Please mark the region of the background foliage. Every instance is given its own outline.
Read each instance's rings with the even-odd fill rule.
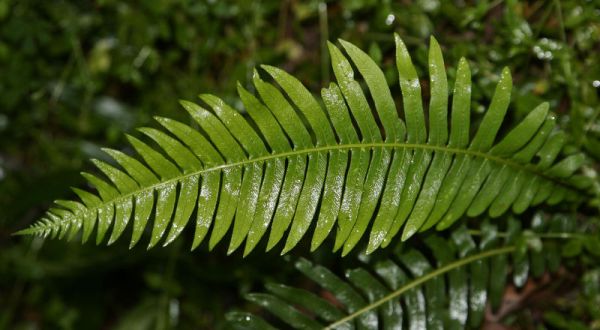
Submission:
[[[584,147],[597,162],[600,158],[599,90],[600,86],[600,1],[478,1],[476,5],[462,1],[384,1],[370,0],[322,1],[140,1],[72,1],[0,0],[0,298],[0,328],[53,328],[72,329],[133,328],[205,328],[222,327],[224,311],[242,304],[241,294],[261,288],[265,280],[302,284],[292,265],[256,253],[243,260],[239,253],[227,258],[223,250],[208,254],[205,247],[194,253],[187,252],[188,240],[181,240],[167,248],[146,252],[140,246],[129,252],[125,243],[102,247],[9,236],[36,219],[53,199],[70,197],[69,186],[82,184],[78,172],[92,167],[85,160],[91,157],[104,157],[98,151],[101,146],[120,148],[125,145],[123,132],[133,132],[134,127],[150,124],[153,114],[188,120],[176,101],[180,98],[193,100],[200,91],[214,93],[235,105],[236,80],[247,86],[254,66],[263,62],[288,70],[315,92],[330,79],[324,41],[341,37],[366,50],[381,63],[392,63],[393,41],[391,32],[398,32],[407,44],[420,75],[425,78],[428,36],[434,34],[444,49],[450,82],[454,80],[453,71],[460,56],[469,58],[473,74],[475,111],[483,111],[505,64],[512,69],[515,86],[512,108],[516,120],[544,99],[557,112],[562,126],[570,132],[572,147]],[[535,303],[516,316],[498,320],[507,324],[529,326],[545,321],[546,326],[569,328],[570,319],[589,321],[600,318],[590,307],[597,301],[599,269],[585,262],[579,269],[562,274],[555,290],[549,293],[558,313],[540,317]],[[333,269],[346,269],[353,261],[318,251],[314,258]],[[576,298],[574,307],[555,297],[564,295]],[[395,83],[395,72],[387,72],[389,83]],[[580,291],[572,289],[578,281],[585,281]]]

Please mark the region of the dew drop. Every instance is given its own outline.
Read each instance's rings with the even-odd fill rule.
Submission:
[[[389,16],[388,14],[385,20],[385,24],[389,26],[389,25],[393,24],[393,23],[395,20],[395,16],[393,14],[389,14]]]
[[[420,86],[419,80],[417,79],[413,79],[410,83],[411,87],[415,88],[419,88]]]

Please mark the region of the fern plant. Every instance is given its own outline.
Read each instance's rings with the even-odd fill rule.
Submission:
[[[42,219],[19,234],[73,238],[79,231],[85,243],[96,228],[96,243],[102,243],[108,234],[108,245],[119,239],[128,225],[132,226],[131,247],[137,244],[146,228],[151,227],[149,249],[164,239],[163,246],[173,242],[193,218],[195,228],[193,250],[207,237],[211,250],[231,230],[230,254],[245,242],[244,255],[251,252],[270,228],[267,249],[271,249],[286,237],[282,253],[288,252],[313,228],[311,248],[316,249],[331,233],[335,232],[334,250],[348,254],[364,236],[368,236],[367,253],[389,245],[400,233],[402,240],[433,227],[446,229],[464,215],[475,217],[487,211],[494,218],[511,209],[516,214],[543,202],[555,204],[564,200],[576,201],[589,185],[589,180],[575,173],[585,161],[584,154],[577,153],[558,159],[565,141],[565,134],[556,129],[555,118],[546,102],[534,109],[503,137],[499,136],[509,105],[512,83],[508,69],[503,70],[489,107],[472,137],[470,119],[471,74],[466,59],[459,62],[450,105],[445,66],[439,44],[432,37],[429,52],[430,99],[426,112],[422,101],[420,82],[405,45],[396,34],[396,61],[402,97],[393,96],[381,70],[367,54],[348,42],[340,41],[346,55],[335,45],[329,44],[332,66],[337,82],[322,90],[322,104],[295,78],[278,68],[261,66],[277,85],[264,81],[256,71],[253,80],[258,97],[239,85],[238,90],[247,115],[238,112],[215,96],[204,94],[200,96],[206,107],[187,101],[180,102],[194,120],[195,127],[166,118],[155,118],[164,129],[141,128],[140,132],[152,141],[152,145],[135,136],[127,136],[138,157],[131,156],[117,150],[105,149],[117,164],[92,160],[104,176],[82,173],[98,193],[74,189],[81,201],[57,201]],[[355,76],[353,64],[363,78],[367,94]]]
[[[573,233],[568,228],[574,228],[574,218],[557,215],[550,217],[537,213],[531,221],[532,230],[523,230],[520,221],[510,218],[505,232],[499,232],[498,227],[487,221],[482,224],[481,230],[468,230],[463,226],[452,231],[448,238],[443,238],[439,235],[426,235],[418,245],[400,245],[387,257],[369,261],[362,266],[345,272],[345,280],[323,266],[315,265],[303,258],[295,262],[295,267],[319,287],[312,290],[291,287],[283,284],[266,283],[267,293],[251,293],[246,295],[247,300],[262,307],[275,317],[269,322],[255,314],[236,311],[227,314],[229,325],[234,329],[275,329],[272,324],[282,324],[285,328],[306,329],[398,329],[405,327],[411,329],[459,329],[480,327],[489,304],[492,310],[498,310],[502,302],[505,286],[509,283],[521,289],[530,277],[538,279],[544,274],[556,272],[563,263],[559,246],[565,240],[572,242],[579,240],[600,242],[597,237]]]

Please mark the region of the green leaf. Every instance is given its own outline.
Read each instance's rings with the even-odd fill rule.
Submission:
[[[535,108],[513,128],[504,127],[510,104],[512,81],[508,68],[503,70],[490,104],[478,126],[471,127],[471,74],[466,59],[459,60],[450,106],[447,76],[440,45],[432,37],[428,57],[429,81],[428,105],[423,102],[421,83],[405,43],[396,35],[395,65],[402,95],[393,95],[382,70],[366,53],[350,43],[340,40],[341,49],[329,42],[328,47],[336,82],[323,89],[320,101],[297,79],[282,70],[269,66],[260,66],[273,80],[267,83],[256,70],[252,79],[257,96],[238,85],[238,90],[245,112],[239,112],[214,95],[200,95],[202,105],[187,101],[179,102],[194,120],[194,126],[164,118],[155,118],[162,128],[140,128],[143,138],[127,136],[136,155],[105,149],[116,164],[94,161],[102,175],[84,174],[87,181],[97,189],[95,193],[76,192],[81,202],[58,202],[41,220],[19,233],[72,239],[80,232],[82,241],[88,240],[95,228],[97,243],[103,242],[110,230],[109,245],[121,238],[128,226],[132,226],[130,247],[136,245],[146,231],[150,231],[149,248],[158,244],[167,245],[179,238],[188,226],[195,228],[192,250],[208,239],[209,250],[226,237],[230,237],[228,253],[232,253],[244,245],[244,256],[253,251],[268,232],[267,251],[280,244],[284,254],[312,235],[311,250],[315,249],[334,234],[333,249],[346,256],[367,236],[368,254],[399,239],[406,240],[419,231],[448,228],[463,216],[477,217],[486,212],[496,218],[511,209],[520,214],[533,205],[575,201],[592,189],[579,172],[587,161],[583,154],[571,150],[565,158],[559,158],[566,140],[565,134],[556,128],[555,118],[546,102]]]

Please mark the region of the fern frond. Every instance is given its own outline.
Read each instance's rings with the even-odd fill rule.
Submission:
[[[397,329],[406,326],[411,329],[459,329],[480,327],[488,304],[496,311],[500,305],[506,284],[510,282],[517,287],[523,287],[529,277],[538,277],[547,272],[556,272],[560,264],[561,252],[557,250],[554,237],[542,244],[540,238],[552,231],[561,225],[562,218],[554,217],[542,224],[538,219],[534,219],[534,230],[543,232],[538,236],[531,231],[523,231],[518,220],[510,219],[507,232],[500,233],[496,226],[484,222],[481,236],[477,237],[464,227],[457,228],[447,240],[438,235],[428,235],[418,247],[398,249],[388,258],[372,261],[358,268],[345,271],[345,279],[326,268],[303,259],[296,262],[296,268],[318,286],[310,290],[272,283],[266,284],[267,293],[251,293],[245,296],[247,300],[262,307],[288,328],[307,329]],[[261,329],[273,326],[254,314],[243,312],[230,312],[226,316],[233,329]]]
[[[430,100],[427,108],[422,103],[420,82],[404,43],[396,36],[396,61],[402,95],[400,102],[393,97],[382,71],[367,54],[348,42],[339,41],[348,56],[333,44],[328,45],[337,82],[322,90],[322,104],[295,78],[281,70],[270,66],[262,67],[278,86],[264,81],[256,71],[253,80],[257,96],[238,85],[239,95],[248,115],[243,115],[212,94],[199,96],[207,108],[188,101],[180,102],[199,128],[165,118],[156,119],[163,129],[143,128],[139,130],[155,147],[134,136],[127,136],[139,157],[133,157],[116,150],[105,150],[115,161],[115,165],[93,161],[105,177],[83,174],[97,190],[97,194],[75,190],[81,201],[59,202],[38,222],[20,233],[73,238],[80,230],[86,242],[96,227],[96,243],[104,241],[110,229],[109,245],[119,239],[128,225],[132,226],[131,247],[138,242],[146,228],[151,228],[149,249],[163,240],[163,245],[171,244],[194,217],[195,230],[192,248],[196,248],[206,237],[212,249],[231,230],[230,253],[245,243],[244,255],[250,253],[270,228],[267,249],[271,249],[285,238],[284,253],[292,249],[314,226],[311,248],[316,249],[332,231],[336,233],[334,248],[346,255],[364,235],[369,235],[368,252],[388,245],[400,232],[402,240],[432,227],[447,228],[465,214],[474,217],[486,211],[494,218],[510,209],[519,214],[532,205],[576,199],[589,180],[577,180],[575,173],[585,161],[583,154],[574,154],[557,161],[566,136],[555,128],[555,116],[549,112],[547,102],[538,106],[502,138],[498,136],[509,105],[512,82],[508,69],[504,69],[490,105],[472,138],[470,124],[471,75],[465,58],[459,61],[450,108],[445,66],[439,45],[432,37],[429,54]],[[367,85],[362,89],[351,64],[355,66]]]

